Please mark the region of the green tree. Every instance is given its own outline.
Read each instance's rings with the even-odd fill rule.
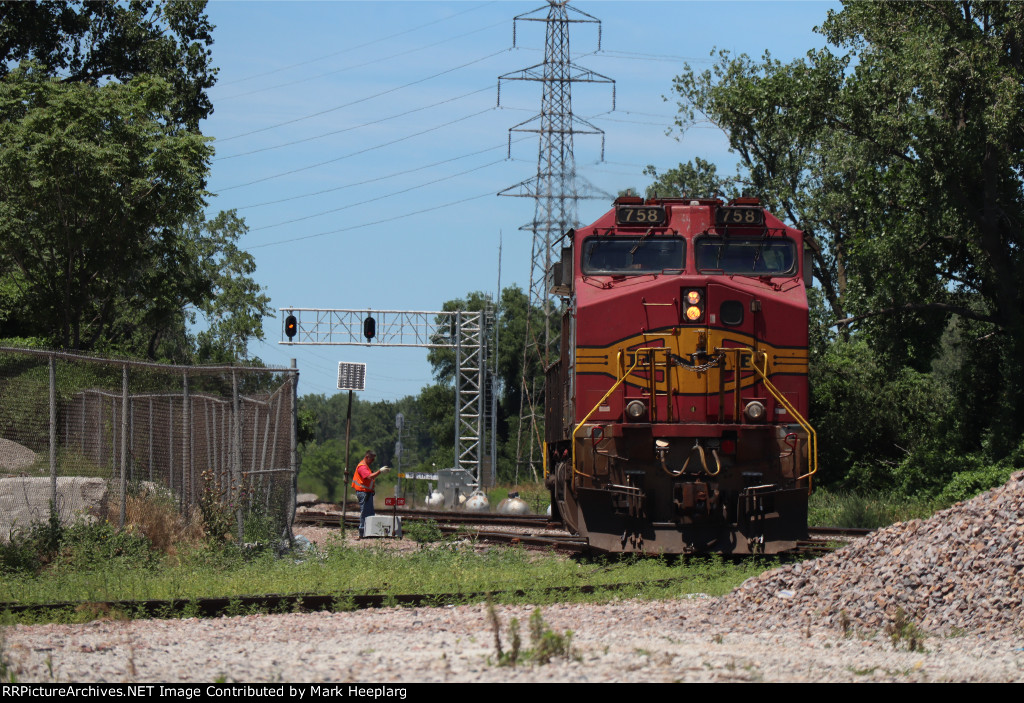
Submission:
[[[190,244],[195,255],[194,266],[201,274],[202,281],[208,285],[196,306],[207,326],[197,334],[197,360],[202,363],[225,362],[248,357],[247,340],[254,337],[262,339],[262,322],[264,317],[273,315],[269,298],[251,277],[255,272],[255,261],[251,255],[237,247],[237,240],[248,230],[244,221],[233,210],[219,213],[214,219],[203,223],[199,231],[191,230]]]
[[[0,3],[0,80],[25,60],[47,67],[49,74],[66,83],[79,83],[96,86],[113,81],[125,83],[140,75],[157,75],[169,84],[168,117],[174,123],[196,132],[200,121],[212,114],[213,108],[206,92],[215,83],[217,70],[210,64],[213,27],[205,14],[205,2],[181,1],[132,0],[128,2],[50,1]]]
[[[234,212],[222,213],[207,222],[202,214],[212,148],[197,126],[213,109],[206,93],[217,73],[210,63],[211,27],[204,13],[205,2],[0,2],[0,225],[0,337],[41,345],[184,362],[233,360],[247,357],[246,339],[262,335],[262,318],[269,313],[269,300],[253,280],[254,260],[236,245],[246,226]],[[201,315],[207,327],[193,336],[187,330]]]
[[[322,443],[314,443],[304,448],[301,459],[300,478],[304,477],[323,486],[325,493],[324,497],[327,502],[336,502],[339,497],[338,488],[345,488],[342,484],[344,479],[346,446],[343,439],[330,439]],[[366,451],[359,442],[351,442],[349,448],[352,464],[350,471],[354,469]]]
[[[181,233],[188,219],[202,207],[207,162],[212,151],[202,135],[168,125],[165,109],[174,89],[167,82],[152,76],[139,77],[126,84],[112,83],[100,87],[60,82],[33,67],[18,68],[0,82],[0,267],[22,315],[13,328],[51,339],[66,349],[93,349],[102,338],[110,338],[124,305],[131,305],[133,317],[153,321],[181,311],[174,293],[167,294],[167,286],[181,286],[186,297],[194,297],[197,281],[187,273],[166,280],[167,269],[181,262]]]
[[[649,164],[644,170],[644,174],[652,177],[655,181],[646,189],[646,197],[651,198],[679,198],[684,197],[707,198],[719,196],[728,199],[737,198],[740,194],[737,188],[738,177],[720,177],[715,165],[699,157],[691,161],[659,174],[655,166]]]
[[[805,58],[783,64],[766,55],[759,61],[722,52],[716,65],[699,74],[688,67],[675,81],[681,109],[678,125],[685,130],[702,115],[725,130],[742,164],[743,184],[814,238],[814,268],[831,320],[848,340],[854,332],[888,379],[907,379],[906,393],[914,397],[932,397],[935,384],[913,374],[930,374],[932,359],[943,353],[943,331],[957,324],[962,369],[936,380],[964,379],[997,391],[995,397],[950,396],[976,399],[977,405],[956,408],[960,414],[991,418],[983,432],[973,423],[973,436],[955,435],[971,425],[933,416],[932,432],[908,433],[910,455],[938,430],[954,433],[941,441],[988,451],[996,459],[1018,446],[1024,426],[1024,249],[1021,245],[1024,199],[1021,180],[1024,139],[1018,120],[1024,98],[1024,4],[965,2],[932,4],[890,2],[846,3],[840,12],[830,12],[819,30],[833,47],[812,51]],[[849,436],[847,447],[855,449],[860,440]],[[904,411],[913,401],[900,397]],[[880,408],[877,398],[865,412]],[[947,384],[950,393],[966,389]]]

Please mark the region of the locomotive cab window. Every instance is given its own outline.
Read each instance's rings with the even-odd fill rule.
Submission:
[[[791,275],[796,272],[796,250],[794,241],[785,237],[775,237],[771,238],[701,237],[695,243],[695,251],[697,268],[700,273],[718,273],[757,276],[778,276]]]
[[[581,270],[584,275],[627,275],[660,273],[666,270],[683,270],[685,266],[685,248],[686,242],[683,238],[659,236],[655,237],[616,237],[593,237],[586,240],[583,245]]]

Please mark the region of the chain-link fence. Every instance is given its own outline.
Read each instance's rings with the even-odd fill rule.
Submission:
[[[144,492],[172,502],[182,515],[202,514],[206,521],[228,529],[239,540],[257,524],[262,532],[288,536],[294,515],[297,369],[226,366],[189,367],[87,357],[58,352],[0,347],[0,540],[8,540],[13,532],[50,519],[52,509],[65,525],[86,516],[125,525],[127,500]]]

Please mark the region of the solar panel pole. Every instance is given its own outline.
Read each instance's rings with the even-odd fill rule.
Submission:
[[[339,362],[338,383],[338,389],[343,390],[348,389],[348,403],[346,419],[345,461],[343,478],[344,484],[344,494],[342,508],[341,531],[343,540],[345,536],[349,480],[351,419],[353,390],[365,390],[365,364]]]

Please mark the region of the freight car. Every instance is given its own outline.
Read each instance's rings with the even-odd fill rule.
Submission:
[[[599,551],[653,553],[779,553],[807,538],[807,503],[817,465],[816,436],[808,421],[808,303],[810,267],[802,232],[785,225],[754,199],[646,199],[620,196],[609,211],[590,226],[567,232],[560,259],[547,271],[550,291],[564,299],[559,359],[546,370],[544,472],[552,500],[552,514]]]

